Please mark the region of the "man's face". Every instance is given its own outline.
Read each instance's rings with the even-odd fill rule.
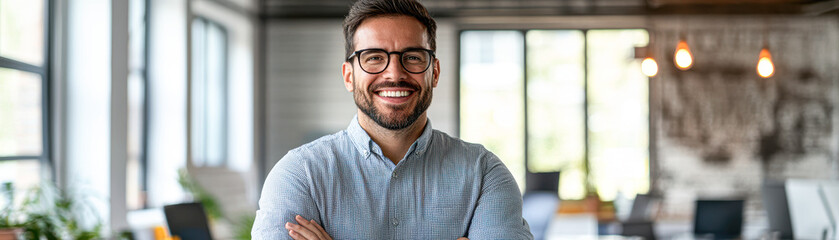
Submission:
[[[404,129],[412,124],[418,119],[424,115],[431,102],[432,90],[436,86],[439,74],[439,61],[435,58],[426,72],[414,74],[406,71],[400,62],[398,54],[391,54],[389,64],[383,72],[375,74],[366,73],[360,67],[356,56],[343,64],[343,73],[346,90],[353,92],[354,100],[359,110],[379,125],[390,130]],[[414,18],[406,16],[381,16],[367,19],[363,21],[356,31],[354,39],[356,50],[375,48],[383,49],[389,52],[400,51],[411,48],[420,48],[429,49],[426,30],[422,24]]]

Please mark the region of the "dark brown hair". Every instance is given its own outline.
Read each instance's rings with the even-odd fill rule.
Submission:
[[[369,18],[379,16],[398,15],[402,15],[416,18],[421,24],[425,26],[428,37],[428,42],[431,50],[436,50],[436,22],[433,20],[425,7],[415,0],[358,0],[351,8],[343,23],[343,32],[345,39],[345,47],[346,51],[345,60],[351,55],[354,50],[354,36],[357,29],[363,21]]]

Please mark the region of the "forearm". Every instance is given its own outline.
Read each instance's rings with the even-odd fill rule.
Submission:
[[[307,219],[313,219],[321,224],[321,218],[316,204],[311,196],[311,189],[306,179],[308,176],[300,167],[303,163],[296,158],[291,153],[279,161],[271,171],[265,181],[259,202],[259,207],[252,231],[252,235],[254,239],[289,239],[288,230],[285,229],[285,223],[294,221],[295,216],[299,215]]]
[[[521,194],[515,181],[512,175],[506,167],[495,156],[490,154],[488,158],[485,162],[483,180],[483,184],[479,200],[469,228],[469,233],[468,237],[472,239],[531,239],[533,238],[528,225],[522,216],[522,201]]]

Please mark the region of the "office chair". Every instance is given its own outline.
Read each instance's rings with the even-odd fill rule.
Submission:
[[[793,239],[794,234],[793,233],[789,207],[785,185],[784,181],[765,181],[762,187],[763,204],[768,216],[770,231],[778,234],[781,239]]]
[[[643,238],[645,240],[655,240],[657,239],[655,235],[654,228],[654,223],[651,221],[634,221],[630,222],[621,222],[621,236],[635,236]]]
[[[554,172],[536,173],[528,172],[526,176],[526,190],[523,199],[523,217],[528,223],[535,240],[545,239],[546,232],[549,225],[554,216],[559,203],[558,190],[559,172]]]
[[[621,223],[621,236],[636,236],[641,237],[646,240],[656,240],[654,229],[654,223],[650,214],[653,206],[658,200],[658,198],[647,194],[637,194],[633,202],[629,216],[626,221]]]

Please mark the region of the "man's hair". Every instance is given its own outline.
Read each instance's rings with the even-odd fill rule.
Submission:
[[[351,8],[343,23],[343,32],[345,39],[345,47],[346,51],[345,60],[354,52],[354,36],[357,29],[361,24],[365,20],[372,17],[383,16],[397,16],[401,15],[413,17],[425,26],[428,37],[427,40],[430,46],[431,50],[436,50],[436,22],[432,18],[425,7],[415,0],[358,0]]]

